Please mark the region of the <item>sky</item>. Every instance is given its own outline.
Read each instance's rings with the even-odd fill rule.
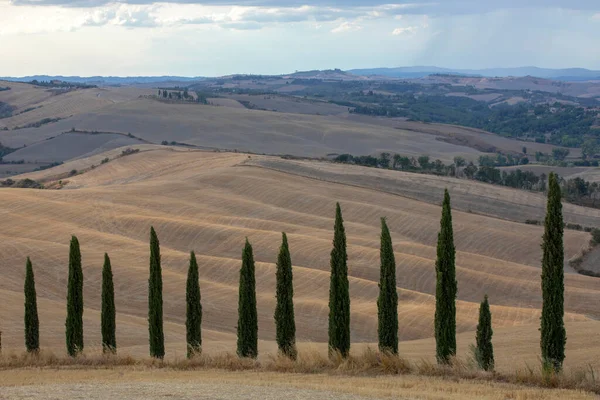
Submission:
[[[92,76],[97,75],[129,76],[138,75],[219,76],[236,73],[277,74],[316,69],[341,69],[427,65],[472,69],[501,67],[536,66],[548,68],[580,67],[600,70],[600,0],[251,0],[170,0],[159,2],[148,0],[0,0],[0,76],[19,76],[39,74]]]

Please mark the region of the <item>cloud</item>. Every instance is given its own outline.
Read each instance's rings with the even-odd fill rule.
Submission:
[[[144,28],[155,27],[159,25],[157,18],[153,15],[157,8],[153,6],[134,6],[120,5],[113,8],[97,9],[90,13],[85,17],[81,26],[86,26],[97,27],[109,25],[121,26],[131,28]]]
[[[351,32],[361,30],[362,28],[361,26],[355,23],[349,22],[344,22],[330,31],[335,34],[340,33]]]
[[[304,6],[325,7],[332,7],[343,9],[358,7],[375,7],[389,5],[392,1],[394,6],[400,6],[407,13],[417,14],[454,15],[485,13],[503,9],[526,8],[560,8],[572,10],[593,11],[600,11],[600,5],[598,0],[530,0],[526,1],[518,0],[393,0],[160,0],[164,3],[195,4],[210,6],[274,7],[293,8]],[[54,5],[69,7],[94,7],[116,2],[113,0],[11,0],[14,5],[31,5],[35,6]],[[120,0],[119,3],[128,4],[153,4],[157,0]]]
[[[86,15],[82,26],[117,25],[131,27],[175,26],[180,25],[206,25],[215,24],[225,29],[246,30],[257,30],[271,24],[303,23],[308,22],[319,26],[324,23],[337,24],[331,31],[337,33],[356,30],[360,29],[361,22],[399,16],[398,12],[405,8],[400,5],[388,5],[377,7],[364,7],[344,9],[329,7],[303,6],[294,8],[243,7],[210,7],[193,4],[177,4],[159,3],[151,5],[133,5],[114,3],[105,6],[92,8]],[[81,8],[70,8],[71,11],[86,10]],[[55,5],[54,10],[61,8]]]
[[[406,34],[415,34],[418,28],[414,26],[408,26],[410,27],[405,27],[397,28],[393,30],[392,35],[398,36]]]
[[[221,27],[230,29],[239,30],[259,30],[263,28],[263,25],[259,23],[250,21],[251,22],[232,22],[224,23],[220,24]]]

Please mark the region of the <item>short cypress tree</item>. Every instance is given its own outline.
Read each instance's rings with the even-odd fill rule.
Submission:
[[[83,351],[84,346],[83,329],[83,277],[80,248],[78,240],[75,236],[72,237],[70,245],[68,286],[67,305],[66,332],[66,343],[69,356],[76,356],[79,352]]]
[[[444,195],[441,223],[441,228],[438,235],[436,269],[436,299],[435,322],[436,354],[438,363],[443,364],[449,363],[452,356],[456,355],[456,307],[455,302],[457,294],[457,286],[455,266],[455,248],[453,238],[453,231],[450,201],[450,197],[447,188]]]
[[[258,324],[256,294],[255,283],[255,267],[252,247],[247,238],[242,254],[242,266],[240,272],[238,313],[237,340],[237,353],[239,357],[245,357],[256,358],[258,355]]]
[[[563,224],[561,197],[561,192],[556,175],[552,172],[549,177],[548,188],[547,211],[545,221],[545,231],[543,236],[542,285],[543,302],[541,320],[541,350],[544,367],[560,372],[565,356],[566,334],[564,323],[564,269]]]
[[[32,264],[28,256],[26,264],[26,274],[24,287],[25,303],[25,312],[24,316],[25,330],[25,342],[27,351],[31,353],[39,351],[39,323],[37,307],[37,302],[34,275]]]
[[[479,314],[479,321],[477,326],[476,339],[476,357],[479,368],[488,371],[494,369],[494,358],[492,340],[493,331],[491,321],[491,314],[487,295],[485,295],[484,300],[480,305]]]
[[[150,241],[150,268],[148,301],[149,303],[148,317],[149,327],[149,336],[150,356],[156,358],[163,359],[165,354],[164,343],[163,320],[162,278],[160,250],[159,243],[155,230],[151,226]]]
[[[379,291],[379,296],[377,301],[378,311],[378,325],[379,347],[380,351],[394,354],[398,354],[398,298],[396,282],[396,265],[391,236],[385,218],[381,218],[380,274]]]
[[[202,342],[201,331],[202,315],[201,296],[199,282],[199,275],[196,257],[193,250],[190,255],[190,260],[187,278],[186,291],[186,326],[187,354],[188,358],[200,353]]]
[[[282,232],[282,242],[279,253],[277,262],[276,281],[276,295],[277,303],[274,316],[276,325],[276,338],[279,350],[283,354],[293,359],[297,357],[295,338],[295,334],[296,330],[295,323],[293,299],[293,286],[292,263],[286,234]]]
[[[328,329],[329,339],[329,352],[338,352],[344,357],[349,356],[350,346],[350,302],[347,260],[346,237],[342,216],[340,204],[337,202],[334,230],[333,248],[330,255],[330,266],[331,270],[330,283],[329,306],[329,325]]]
[[[114,295],[113,275],[109,256],[105,253],[104,258],[104,262],[102,274],[102,297],[101,320],[102,345],[104,353],[116,353],[117,346],[116,343],[116,315]]]

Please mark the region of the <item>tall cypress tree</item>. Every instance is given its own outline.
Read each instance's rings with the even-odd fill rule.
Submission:
[[[201,298],[198,267],[195,254],[192,250],[190,254],[190,260],[187,278],[186,291],[186,326],[187,354],[188,358],[201,352],[202,339],[201,334],[202,313]]]
[[[151,226],[150,241],[150,267],[148,301],[149,307],[148,313],[149,333],[149,344],[151,357],[163,359],[165,354],[164,343],[163,320],[162,278],[160,250],[159,243],[155,230]]]
[[[252,247],[247,238],[242,254],[242,266],[240,271],[239,292],[237,337],[237,353],[239,357],[245,357],[256,358],[258,355],[258,324],[256,294],[255,281],[255,267]]]
[[[329,348],[330,352],[337,351],[344,357],[348,356],[350,348],[350,303],[345,229],[344,228],[340,204],[336,202],[336,213],[334,231],[333,248],[330,255],[330,266],[331,270],[330,283],[329,306],[329,325],[328,329],[329,337]]]
[[[381,218],[380,274],[379,291],[379,296],[377,301],[378,311],[378,325],[379,347],[380,351],[385,352],[398,353],[398,298],[396,282],[396,265],[391,236],[385,218]]]
[[[491,321],[491,314],[487,295],[485,295],[484,300],[480,305],[479,314],[479,321],[477,326],[476,339],[476,356],[479,367],[485,371],[494,370],[494,357],[492,341],[492,337],[493,333]]]
[[[79,352],[83,351],[84,346],[83,333],[83,277],[80,248],[78,239],[73,235],[70,244],[69,267],[68,292],[67,299],[66,336],[67,350],[70,356],[76,356]]]
[[[544,366],[560,372],[565,356],[566,334],[564,323],[564,269],[563,224],[561,197],[561,192],[556,175],[552,172],[549,177],[548,188],[547,211],[545,221],[545,231],[543,236],[542,285],[543,302],[541,320],[541,350]]]
[[[279,253],[277,262],[276,283],[276,295],[277,303],[274,316],[276,325],[276,338],[279,350],[283,354],[293,359],[297,357],[295,334],[296,330],[295,323],[293,299],[293,286],[292,263],[286,234],[282,232],[282,242]]]
[[[39,323],[37,307],[37,300],[33,268],[29,256],[26,263],[26,274],[24,287],[25,305],[24,324],[25,322],[25,341],[27,352],[39,352]]]
[[[102,274],[102,297],[101,320],[102,345],[104,353],[116,353],[116,315],[114,295],[113,275],[109,256],[105,253],[104,258],[104,262]]]
[[[455,302],[457,294],[457,286],[455,266],[455,248],[453,238],[453,231],[450,201],[450,197],[447,188],[444,194],[440,233],[438,235],[436,269],[436,299],[435,322],[436,354],[438,363],[443,364],[449,363],[452,356],[456,354],[456,307]]]

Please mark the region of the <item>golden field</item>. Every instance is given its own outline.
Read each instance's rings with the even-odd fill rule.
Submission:
[[[68,249],[70,235],[77,234],[82,246],[85,282],[85,346],[100,347],[100,277],[104,251],[111,256],[115,278],[118,346],[121,352],[138,356],[147,354],[147,316],[148,235],[153,224],[161,241],[167,358],[185,355],[185,283],[189,251],[195,250],[199,260],[204,317],[204,350],[209,353],[234,350],[237,315],[237,290],[241,250],[246,236],[253,243],[256,261],[260,347],[263,352],[274,352],[275,262],[282,230],[288,233],[294,266],[295,301],[298,341],[323,349],[327,339],[329,263],[335,201],[341,201],[348,238],[352,331],[352,342],[358,345],[376,342],[376,304],[379,270],[379,217],[386,216],[393,235],[398,267],[398,277],[401,353],[410,359],[433,359],[434,275],[435,246],[440,214],[438,204],[402,196],[403,179],[420,179],[420,175],[386,171],[398,180],[397,194],[369,187],[376,178],[365,172],[362,183],[338,183],[266,167],[275,163],[299,163],[279,158],[232,153],[184,151],[143,145],[140,153],[117,158],[84,173],[65,179],[63,190],[1,189],[0,204],[4,225],[0,242],[0,293],[3,299],[0,315],[3,349],[19,351],[23,348],[23,285],[25,257],[31,256],[35,268],[41,326],[41,345],[59,353],[63,351]],[[457,251],[459,356],[466,356],[474,337],[479,302],[487,292],[492,306],[498,369],[506,369],[527,363],[537,364],[539,311],[541,304],[540,275],[540,240],[543,228],[512,221],[507,203],[515,210],[541,202],[538,195],[504,188],[493,196],[487,194],[488,185],[459,181],[474,196],[488,196],[489,215],[506,213],[504,219],[461,210],[469,205],[458,202],[453,216]],[[568,331],[566,367],[598,366],[598,311],[596,305],[600,280],[567,272],[565,279],[566,318]],[[587,232],[565,231],[566,257],[576,256],[589,239]],[[567,219],[576,216],[600,217],[600,211],[571,206],[565,207]],[[317,163],[321,173],[333,173],[341,166]],[[50,180],[57,171],[45,170],[30,176]],[[423,192],[430,190],[424,175]]]

